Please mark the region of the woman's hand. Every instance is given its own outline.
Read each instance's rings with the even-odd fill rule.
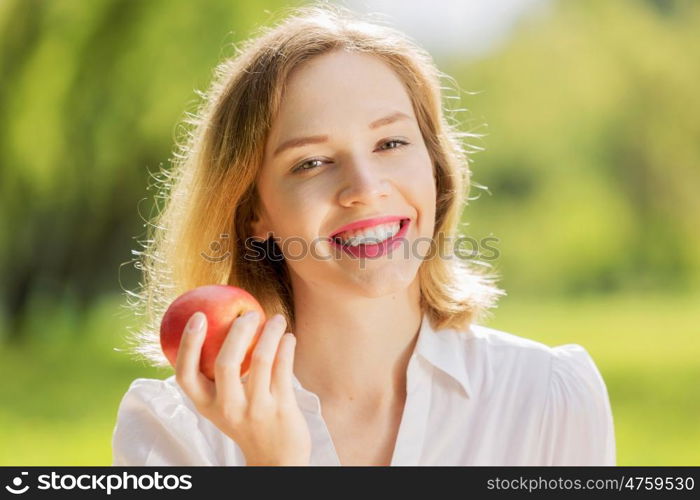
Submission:
[[[294,353],[296,341],[293,334],[286,332],[286,320],[278,313],[267,321],[252,355],[249,373],[245,383],[241,381],[240,368],[247,350],[258,328],[260,319],[257,313],[248,313],[234,320],[215,362],[215,383],[204,376],[199,369],[201,348],[205,337],[206,316],[198,311],[190,318],[183,334],[176,362],[176,381],[193,402],[200,413],[236,442],[245,456],[248,465],[310,465],[311,439],[306,421],[297,403],[292,382]]]

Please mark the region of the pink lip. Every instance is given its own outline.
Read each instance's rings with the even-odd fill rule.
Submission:
[[[398,216],[386,216],[374,218],[361,220],[346,225],[340,228],[333,232],[329,238],[332,239],[338,234],[347,231],[356,230],[362,228],[370,227],[381,224],[408,219],[408,217]]]
[[[405,239],[411,220],[406,218],[406,221],[396,235],[379,243],[366,245],[361,245],[353,247],[348,244],[342,244],[336,241],[332,238],[328,240],[333,248],[339,249],[348,254],[356,258],[376,258],[381,257],[399,247]]]

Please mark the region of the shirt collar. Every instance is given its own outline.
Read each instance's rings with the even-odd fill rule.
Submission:
[[[465,346],[458,331],[448,328],[435,330],[427,313],[424,313],[416,346],[416,352],[435,367],[455,380],[464,392],[467,397],[471,397],[472,391],[467,368]]]
[[[449,376],[456,381],[467,397],[471,397],[472,391],[469,379],[463,343],[459,337],[460,333],[453,329],[435,329],[430,320],[427,313],[423,313],[422,320],[415,349],[416,353],[442,372]],[[317,396],[303,387],[296,376],[292,374],[292,381],[297,393],[297,398],[303,410],[318,411],[320,407],[320,402]]]

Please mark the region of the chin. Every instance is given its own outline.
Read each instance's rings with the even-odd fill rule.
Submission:
[[[400,293],[410,287],[416,278],[420,262],[416,262],[412,261],[402,261],[404,265],[397,265],[392,262],[383,262],[384,265],[378,265],[378,262],[365,262],[365,269],[354,275],[356,286],[363,290],[359,293],[365,297],[374,298],[382,297],[388,295]]]

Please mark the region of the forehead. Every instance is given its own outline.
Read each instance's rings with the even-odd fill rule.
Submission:
[[[272,124],[271,139],[283,139],[289,135],[303,133],[333,134],[335,129],[346,128],[352,124],[367,128],[368,123],[388,110],[402,111],[410,116],[414,116],[411,101],[401,80],[391,67],[375,56],[338,50],[318,56],[308,61],[291,73],[286,83],[280,108]]]

